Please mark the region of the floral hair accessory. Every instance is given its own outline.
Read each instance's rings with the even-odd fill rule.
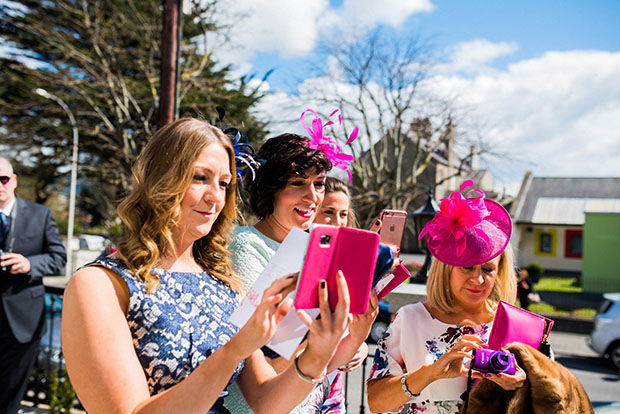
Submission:
[[[341,152],[341,148],[333,137],[324,135],[323,131],[325,127],[335,123],[329,119],[338,112],[338,122],[339,128],[342,124],[342,120],[338,109],[334,110],[328,117],[328,121],[324,125],[321,119],[315,111],[311,109],[307,109],[301,115],[300,119],[304,128],[308,133],[311,139],[308,143],[308,146],[313,149],[322,151],[334,167],[347,171],[350,181],[352,181],[352,177],[350,171],[350,162],[355,158],[351,155],[345,154]],[[352,143],[357,137],[359,129],[356,126],[351,133],[345,145]],[[312,121],[312,128],[308,127],[304,117],[307,111],[311,113],[316,117]]]
[[[471,198],[465,198],[461,193],[464,189],[473,185],[473,181],[467,180],[462,185],[459,192],[454,192],[447,198],[441,200],[440,209],[420,233],[419,240],[427,235],[427,245],[432,255],[442,262],[452,266],[467,267],[478,265],[487,262],[500,254],[506,247],[509,242],[512,231],[512,221],[510,216],[503,206],[492,200],[486,199],[483,190],[473,190],[478,196]]]

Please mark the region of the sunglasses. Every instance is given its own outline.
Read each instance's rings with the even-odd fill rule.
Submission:
[[[10,181],[11,177],[12,176],[0,176],[0,183],[2,183],[2,185],[5,185]]]

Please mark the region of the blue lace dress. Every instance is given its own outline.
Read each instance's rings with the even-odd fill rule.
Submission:
[[[134,276],[119,258],[104,257],[92,263],[112,270],[122,276],[128,286],[130,298],[127,320],[131,333],[135,350],[145,374],[151,396],[161,392],[180,382],[192,372],[204,360],[228,341],[239,329],[229,321],[229,317],[239,303],[239,294],[206,272],[198,273],[171,272],[161,269],[152,269],[160,277],[160,284],[151,294],[147,293],[142,283]],[[223,404],[223,399],[229,393],[224,390],[209,413],[228,413]],[[229,382],[229,386],[244,367],[241,362]]]

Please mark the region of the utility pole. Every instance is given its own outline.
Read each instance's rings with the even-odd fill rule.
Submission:
[[[73,144],[72,149],[72,156],[69,205],[69,210],[67,236],[67,258],[65,271],[65,275],[68,279],[71,275],[73,270],[73,241],[75,209],[77,185],[78,155],[79,136],[76,120],[72,112],[64,101],[57,96],[52,94],[41,88],[36,88],[35,93],[46,98],[54,101],[59,104],[68,116],[72,127]]]
[[[159,110],[158,127],[162,127],[178,118],[178,101],[179,61],[182,30],[181,26],[182,20],[182,0],[163,0],[162,55],[160,73],[160,87]]]

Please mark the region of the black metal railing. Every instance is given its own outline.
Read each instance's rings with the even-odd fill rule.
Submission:
[[[361,371],[361,381],[358,377],[359,373],[352,373],[346,372],[344,376],[344,382],[345,408],[347,413],[354,413],[365,414],[367,408],[366,401],[366,379],[368,374],[367,370],[369,365],[372,366],[374,355],[374,351],[370,351],[369,355],[364,359],[360,367],[357,371]],[[351,406],[349,396],[354,393],[356,395],[360,395],[360,401],[359,410],[357,411]],[[348,391],[352,389],[352,393]]]
[[[49,405],[50,401],[49,394],[52,378],[56,377],[55,381],[62,383],[65,379],[64,370],[65,365],[60,342],[60,326],[62,303],[62,299],[64,292],[64,287],[45,286],[45,301],[47,330],[41,341],[37,358],[30,376],[26,394],[24,400],[31,402],[34,406]]]

